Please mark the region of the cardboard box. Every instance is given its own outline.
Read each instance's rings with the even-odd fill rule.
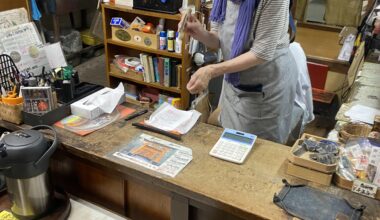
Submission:
[[[341,176],[337,173],[335,173],[333,179],[333,183],[337,186],[344,189],[351,190],[352,190],[353,182],[354,181],[350,181]],[[380,200],[380,190],[379,187],[375,196],[375,199]]]
[[[287,166],[287,170],[286,173],[293,176],[303,179],[313,182],[328,186],[330,185],[333,177],[333,174],[328,174],[320,172],[300,166],[294,164],[289,161]]]
[[[111,88],[106,87],[78,101],[73,103],[70,105],[71,109],[71,113],[78,116],[89,119],[93,119],[98,117],[99,116],[104,113],[100,108],[94,105],[85,103],[89,100],[99,95],[112,90]],[[124,97],[123,95],[119,102],[120,103],[124,102]]]
[[[305,152],[302,156],[298,156],[293,153],[297,150],[304,139],[314,138],[316,141],[327,140],[327,139],[307,134],[302,134],[304,135],[300,139],[295,142],[289,154],[288,159],[291,162],[296,165],[297,165],[315,170],[321,172],[329,174],[335,172],[337,167],[337,163],[333,164],[324,164],[310,159],[310,156],[311,152]]]
[[[111,27],[112,31],[112,40],[123,43],[127,44],[131,44],[131,45],[144,47],[152,49],[159,49],[159,36],[155,34],[146,33],[138,31],[135,31],[129,28],[130,29],[123,29],[115,27]]]

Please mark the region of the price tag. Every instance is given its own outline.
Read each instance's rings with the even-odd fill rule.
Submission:
[[[359,158],[363,155],[363,153],[361,149],[360,145],[357,144],[352,146],[349,149],[349,150],[351,153],[353,157],[358,159]]]
[[[375,197],[377,190],[377,186],[376,186],[372,184],[363,182],[359,180],[355,180],[353,183],[352,190],[351,188],[352,192],[354,192],[371,198],[375,198]]]

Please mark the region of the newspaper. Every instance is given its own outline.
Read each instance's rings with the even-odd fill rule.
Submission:
[[[19,9],[14,9],[1,12],[0,13],[0,30],[2,30],[11,27],[30,22],[28,20],[28,16],[27,12],[25,8],[17,8]]]
[[[141,134],[137,136],[126,146],[113,153],[112,156],[140,165],[144,167],[158,172],[162,174],[167,175],[171,177],[175,177],[192,159],[192,150],[189,148],[145,134]]]
[[[40,75],[43,67],[50,69],[49,61],[48,60],[42,42],[38,33],[37,29],[34,24],[30,22],[16,26],[5,29],[0,30],[0,54],[7,54],[11,56],[17,67],[19,71],[28,71],[32,73],[36,76]]]

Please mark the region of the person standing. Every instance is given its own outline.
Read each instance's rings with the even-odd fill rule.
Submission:
[[[221,110],[220,119],[221,125],[226,128],[230,128],[254,134],[262,138],[280,143],[286,143],[290,130],[290,126],[296,91],[296,84],[298,77],[295,61],[289,51],[289,37],[288,33],[289,17],[289,0],[214,0],[213,7],[210,17],[211,23],[211,31],[206,31],[195,17],[191,15],[186,25],[185,31],[193,38],[203,43],[210,48],[216,49],[221,48],[224,59],[221,63],[208,65],[197,70],[191,77],[187,85],[189,92],[193,94],[199,93],[208,87],[209,81],[216,76],[224,75],[223,86],[220,103]]]

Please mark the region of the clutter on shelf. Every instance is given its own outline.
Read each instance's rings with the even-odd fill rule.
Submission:
[[[110,23],[112,27],[112,38],[113,40],[125,43],[132,43],[138,46],[145,47],[158,50],[166,50],[169,52],[175,52],[181,54],[182,52],[182,41],[179,37],[179,33],[172,30],[164,30],[165,26],[165,18],[160,18],[158,23],[156,26],[150,22],[146,22],[138,16],[130,23],[122,18],[120,17],[112,17]]]

